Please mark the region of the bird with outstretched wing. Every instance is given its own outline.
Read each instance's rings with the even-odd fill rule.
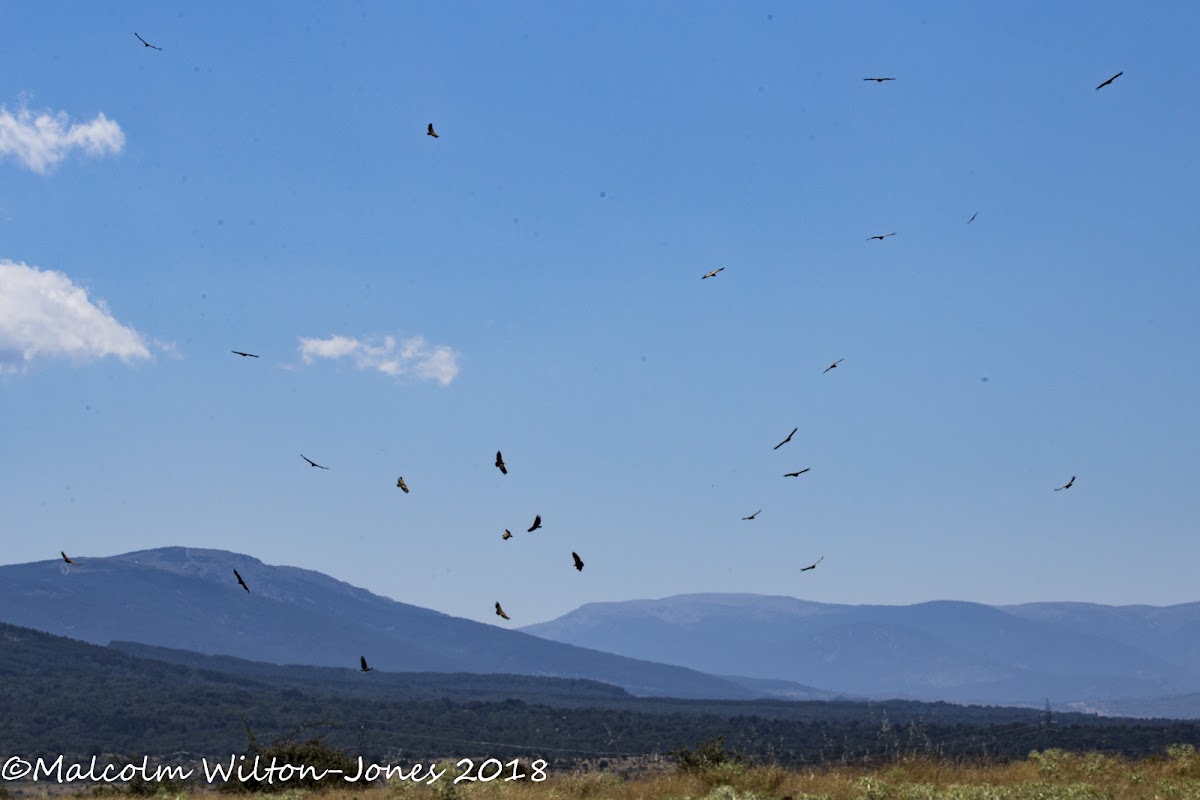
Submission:
[[[794,434],[798,429],[798,427],[793,429],[793,431],[789,433],[785,439],[773,447],[773,449],[778,449],[788,442],[790,442]]]

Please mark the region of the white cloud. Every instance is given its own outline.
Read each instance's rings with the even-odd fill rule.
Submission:
[[[86,290],[76,285],[63,273],[29,266],[23,263],[0,259],[0,371],[19,371],[36,359],[46,357],[68,357],[78,361],[115,355],[124,361],[151,358],[146,343],[138,332],[117,322],[112,316],[103,300],[89,300]]]
[[[0,105],[0,159],[11,157],[27,168],[39,174],[45,174],[66,158],[71,150],[78,149],[94,156],[119,152],[124,148],[125,137],[118,124],[101,113],[89,122],[72,123],[65,112],[54,114],[43,112],[35,114],[23,106],[13,113],[6,106]]]
[[[382,343],[343,336],[332,336],[326,339],[301,338],[299,349],[305,363],[311,364],[317,358],[335,359],[350,357],[359,369],[373,369],[391,376],[410,376],[424,380],[432,380],[447,386],[459,374],[458,355],[452,348],[442,345],[429,346],[423,337],[418,336],[406,339],[397,346],[397,340],[391,336],[384,337]]]

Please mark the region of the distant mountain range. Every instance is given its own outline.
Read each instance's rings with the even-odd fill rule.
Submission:
[[[549,622],[520,629],[553,640],[644,659],[682,665],[714,674],[799,682],[850,695],[986,703],[1041,705],[1048,699],[1056,706],[1122,713],[1172,716],[1170,697],[1178,698],[1179,715],[1197,710],[1197,701],[1185,696],[1200,689],[1200,602],[1168,607],[1135,606],[1115,607],[1077,603],[1039,603],[1002,607],[944,600],[907,606],[840,605],[816,603],[793,598],[744,594],[696,594],[649,600],[589,604]]]
[[[618,686],[635,695],[737,699],[751,698],[762,694],[730,681],[678,666],[661,665],[564,644],[390,600],[316,572],[292,567],[267,565],[253,557],[217,550],[169,547],[104,558],[78,559],[78,567],[56,561],[0,566],[0,621],[98,644],[123,641],[280,664],[356,667],[361,654],[380,671],[502,673],[595,680]],[[251,588],[248,594],[233,580],[235,567]]]
[[[51,561],[0,567],[0,621],[98,644],[118,642],[126,652],[203,669],[222,668],[196,661],[196,653],[284,665],[355,668],[361,654],[380,671],[527,675],[592,681],[619,687],[632,695],[715,700],[885,698],[1031,706],[1142,716],[1200,716],[1200,603],[1166,607],[1044,603],[1002,607],[944,601],[905,606],[838,605],[751,594],[707,594],[586,605],[555,620],[515,630],[475,622],[381,597],[314,571],[265,564],[249,556],[215,550],[173,547],[84,560],[77,566]],[[595,683],[563,696],[597,698],[607,690]],[[252,590],[244,592],[232,578],[236,567]],[[514,689],[509,696],[533,697]]]

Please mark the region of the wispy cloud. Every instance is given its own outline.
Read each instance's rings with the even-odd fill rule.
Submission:
[[[67,357],[79,362],[113,355],[125,361],[151,358],[145,339],[136,331],[121,324],[112,316],[103,300],[90,300],[86,291],[61,272],[36,268],[23,263],[0,259],[0,371],[20,371],[36,359],[48,357]]]
[[[311,364],[317,359],[332,359],[351,358],[359,369],[373,369],[390,376],[408,376],[423,380],[432,380],[444,385],[450,384],[459,372],[458,353],[446,345],[430,345],[420,336],[409,338],[399,342],[393,336],[386,336],[381,340],[364,340],[343,336],[332,336],[326,339],[300,338],[299,351],[305,363]]]
[[[0,159],[11,157],[23,166],[38,174],[46,174],[67,157],[72,150],[79,150],[94,156],[120,152],[124,148],[125,137],[119,125],[101,113],[89,122],[73,123],[65,112],[52,113],[44,111],[36,114],[23,105],[14,112],[0,104]]]

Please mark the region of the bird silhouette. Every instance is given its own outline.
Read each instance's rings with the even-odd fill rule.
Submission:
[[[978,215],[977,211],[967,222],[966,224],[971,224]]]
[[[502,539],[505,540],[511,539],[513,535],[510,530],[506,529],[502,535]]]
[[[503,474],[507,475],[507,470],[500,451],[497,451],[496,456],[495,465]]]
[[[310,464],[311,467],[319,468],[327,470],[330,468],[318,464],[305,456],[301,453],[301,457]]]
[[[1096,87],[1096,91],[1100,89],[1111,84],[1117,77],[1123,76],[1123,71],[1121,71],[1111,77]]]
[[[533,523],[531,527],[527,529],[527,532],[531,532],[541,527],[541,519],[540,515],[536,515]]]
[[[742,520],[754,520],[761,511],[761,509],[746,517],[743,517]]]
[[[724,266],[709,272],[702,276],[702,279],[706,279],[708,278],[715,277],[719,272],[724,270]]]
[[[496,601],[495,606],[495,613],[499,616],[506,620],[512,619],[506,614],[502,608],[500,603]]]
[[[788,434],[786,438],[778,444],[773,447],[773,449],[778,449],[791,440],[793,435],[799,429],[795,427],[792,432]]]
[[[874,81],[880,83],[887,81],[892,81],[897,80],[893,77],[869,77],[862,79],[865,81]]]
[[[427,129],[427,135],[434,138],[439,138],[437,133],[435,131],[432,123],[429,123]]]
[[[845,358],[840,358],[834,362],[823,371],[823,375],[824,374],[833,369],[837,367]]]
[[[409,490],[402,476],[397,478],[397,487],[402,489],[405,494],[409,493]]]
[[[364,657],[360,655],[360,671],[365,673],[366,672],[373,671],[374,667],[369,667]]]
[[[801,568],[800,571],[808,571],[814,569],[817,565],[823,561],[823,556],[818,559],[818,561],[806,567]]]
[[[78,565],[77,563],[65,554],[65,552],[60,551],[61,556],[66,563],[74,565]]]
[[[142,42],[144,46],[153,49],[161,51],[162,49],[161,47],[157,47],[147,42],[135,32],[135,36]]]
[[[250,357],[259,358],[258,355],[240,351],[231,351],[231,353],[236,354],[243,357]]]
[[[1064,485],[1055,489],[1055,491],[1059,491],[1071,488],[1076,480],[1076,476],[1073,475],[1069,481]]]
[[[896,235],[894,231],[892,233],[880,235],[875,235],[867,238],[868,241],[872,240],[876,240],[876,239],[881,241],[886,238],[892,236]]]
[[[785,474],[784,477],[797,477],[809,471],[812,468],[805,468],[805,469],[795,472]]]
[[[242,577],[235,568],[233,571],[238,584],[248,592],[250,591],[247,585],[244,581]]]
[[[576,552],[572,552],[572,556],[574,561],[574,565],[577,570],[582,572],[584,565],[584,563]]]

